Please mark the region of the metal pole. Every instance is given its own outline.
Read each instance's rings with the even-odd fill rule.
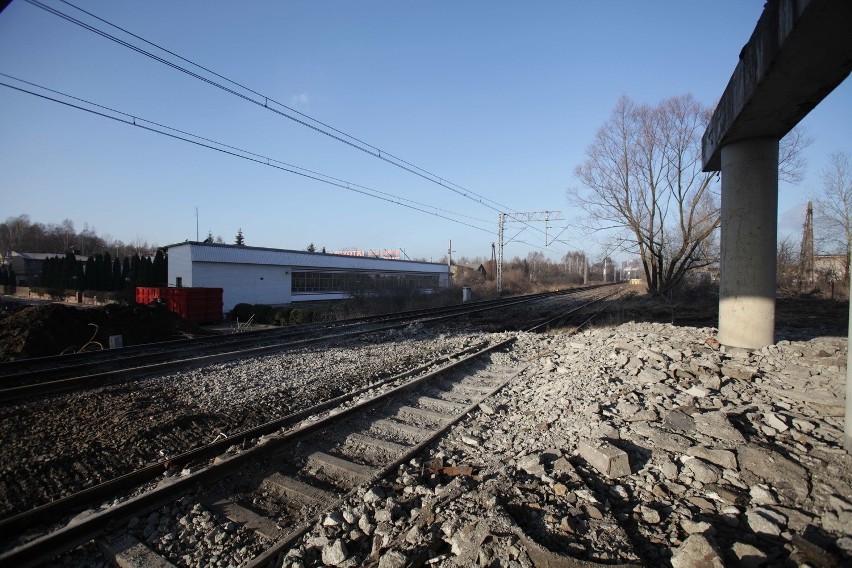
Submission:
[[[452,250],[452,242],[450,238],[448,246],[448,262],[447,260],[448,268],[448,279],[449,287],[452,287],[452,256],[451,258]]]
[[[497,268],[497,296],[500,297],[502,293],[502,268],[503,258],[504,236],[504,213],[498,213],[498,245]]]
[[[852,347],[852,318],[852,308],[849,311],[849,321],[847,351],[847,364],[846,387],[844,441],[844,447],[848,453],[852,453]],[[850,291],[850,302],[852,302],[852,278],[849,278]]]

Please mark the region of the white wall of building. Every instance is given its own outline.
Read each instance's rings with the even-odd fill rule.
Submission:
[[[193,281],[195,287],[223,287],[223,311],[229,311],[238,303],[263,304],[273,305],[291,303],[291,290],[290,267],[263,265],[211,263],[195,263],[193,267]]]
[[[191,287],[196,286],[193,282],[191,251],[190,246],[177,246],[168,250],[168,274],[167,278],[168,286],[173,287],[178,285],[178,278],[180,278],[181,286],[186,287]]]
[[[292,271],[348,271],[431,274],[438,275],[439,287],[449,287],[448,267],[442,264],[357,257],[308,252],[187,242],[168,246],[168,286],[181,285],[185,287],[211,287],[223,289],[223,311],[228,312],[238,303],[277,305],[300,301],[333,300],[346,298],[347,294],[336,292],[292,293]]]

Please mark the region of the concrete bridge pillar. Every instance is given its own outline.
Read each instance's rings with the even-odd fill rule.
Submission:
[[[760,137],[729,143],[721,147],[721,167],[722,177],[719,333],[718,340],[724,345],[748,348],[759,348],[774,343],[778,190],[778,139],[773,137]]]

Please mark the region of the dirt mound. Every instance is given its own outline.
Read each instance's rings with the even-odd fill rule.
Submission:
[[[99,308],[80,309],[60,304],[48,304],[0,311],[4,316],[0,321],[0,362],[24,358],[58,355],[67,349],[79,349],[92,339],[108,349],[110,335],[123,335],[124,346],[180,338],[183,331],[189,332],[198,331],[196,326],[184,321],[176,314],[157,304],[123,306],[115,304]]]

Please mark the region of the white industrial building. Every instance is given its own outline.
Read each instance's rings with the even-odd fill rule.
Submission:
[[[449,287],[449,274],[447,264],[348,256],[300,251],[197,242],[186,242],[168,246],[168,285],[175,287],[211,287],[223,289],[223,311],[230,311],[237,303],[280,305],[303,301],[345,299],[353,289],[371,293],[400,288],[425,290]]]

